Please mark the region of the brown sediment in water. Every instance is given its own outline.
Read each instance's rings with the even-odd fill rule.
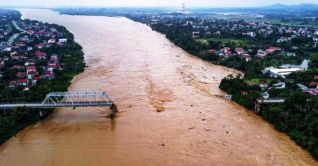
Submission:
[[[114,100],[118,107],[119,113],[117,118],[112,120],[105,117],[106,111],[102,108],[77,108],[73,110],[69,108],[58,109],[47,119],[34,126],[30,126],[8,141],[0,149],[0,165],[12,165],[16,166],[25,165],[130,165],[278,165],[318,165],[308,153],[299,147],[285,135],[274,130],[272,126],[265,122],[261,118],[232,102],[217,98],[212,95],[224,93],[217,88],[221,79],[229,74],[237,74],[237,71],[205,62],[186,53],[171,43],[161,34],[154,32],[147,26],[122,18],[97,17],[93,16],[72,16],[62,15],[46,10],[21,10],[24,18],[28,18],[63,25],[73,33],[76,39],[83,47],[85,54],[85,59],[89,67],[84,72],[73,79],[70,91],[105,91]]]

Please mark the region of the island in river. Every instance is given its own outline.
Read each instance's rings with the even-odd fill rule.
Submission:
[[[48,10],[32,10],[26,9],[21,11],[23,17],[65,26],[73,33],[76,41],[83,46],[85,60],[89,67],[81,74],[74,78],[70,87],[69,91],[106,91],[118,106],[120,112],[115,120],[106,119],[104,108],[77,108],[73,110],[68,108],[58,109],[47,119],[27,128],[5,143],[0,149],[0,165],[171,165],[318,165],[308,152],[300,148],[284,134],[278,132],[269,124],[237,104],[210,95],[224,93],[217,88],[222,78],[230,74],[238,74],[235,70],[211,64],[188,54],[165,38],[162,34],[152,31],[148,26],[123,18],[60,15]],[[163,111],[157,112],[158,107]]]

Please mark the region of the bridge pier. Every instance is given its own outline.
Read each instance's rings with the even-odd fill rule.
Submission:
[[[256,102],[255,105],[254,113],[255,112],[257,114],[261,113],[260,112],[261,105],[260,104]]]
[[[114,103],[110,106],[111,113],[110,114],[110,118],[112,118],[112,119],[116,117],[116,113],[118,112],[117,107]]]
[[[7,110],[4,109],[1,111],[3,115],[6,115],[7,114]]]
[[[40,118],[43,117],[44,114],[43,114],[42,110],[39,110],[39,114]]]
[[[232,95],[214,95],[214,96],[225,99],[231,101],[232,99]]]

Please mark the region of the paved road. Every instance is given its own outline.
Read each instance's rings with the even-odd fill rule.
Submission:
[[[24,30],[19,27],[15,21],[12,21],[13,24],[17,30],[22,31],[19,33],[15,34],[12,36],[10,38],[7,43],[9,46],[12,46],[13,42],[18,38],[20,34],[22,34],[28,32]]]
[[[12,23],[15,27],[17,29],[22,32],[28,32],[20,28],[16,22],[14,21],[12,21]]]

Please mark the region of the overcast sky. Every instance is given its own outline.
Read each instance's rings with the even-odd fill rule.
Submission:
[[[290,5],[304,3],[318,3],[318,0],[0,0],[0,5],[5,6],[43,6],[47,7],[62,6],[91,6],[126,7],[167,7],[171,6],[172,7],[176,7],[180,6],[184,2],[186,5],[186,7],[241,7],[260,6],[269,5],[277,3],[281,3]]]

